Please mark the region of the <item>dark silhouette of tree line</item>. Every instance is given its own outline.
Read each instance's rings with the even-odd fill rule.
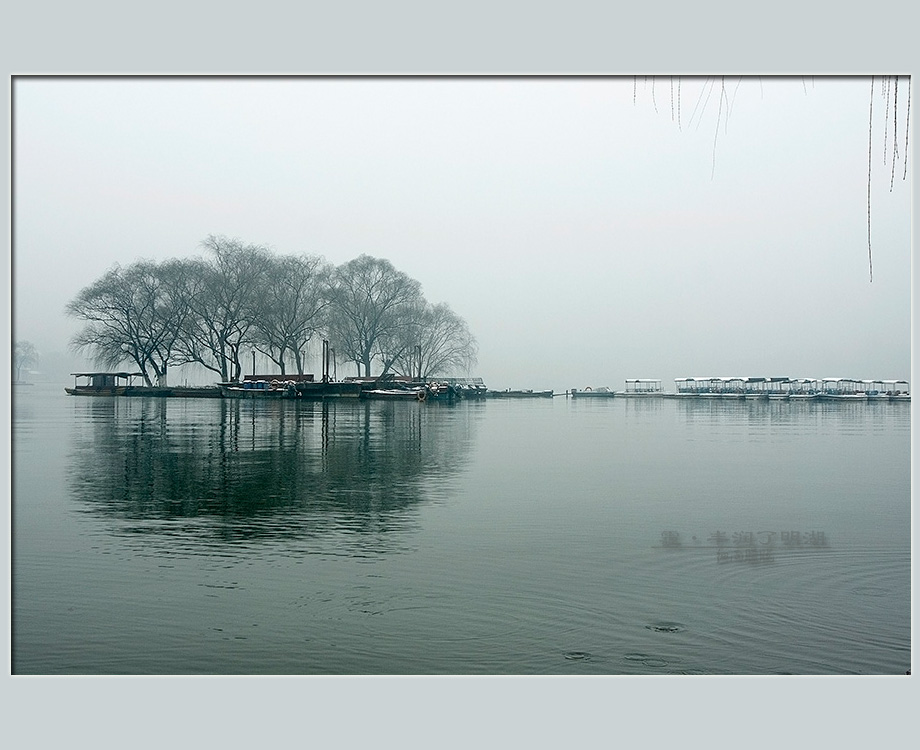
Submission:
[[[394,267],[388,260],[362,255],[337,267],[314,255],[279,255],[264,247],[212,234],[201,243],[206,256],[162,261],[139,260],[125,267],[117,264],[68,302],[66,314],[86,323],[70,342],[74,351],[85,353],[105,368],[136,367],[148,385],[166,385],[168,368],[195,363],[213,372],[224,382],[241,379],[246,352],[259,351],[277,365],[280,375],[293,371],[303,375],[310,343],[320,338],[327,340],[338,361],[355,363],[358,375],[387,374],[411,375],[423,378],[467,371],[476,361],[477,345],[464,320],[445,304],[432,304],[423,297],[420,283]]]

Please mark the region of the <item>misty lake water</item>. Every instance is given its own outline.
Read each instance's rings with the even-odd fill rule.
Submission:
[[[678,399],[554,399],[468,401],[455,404],[367,401],[287,402],[66,396],[58,384],[16,388],[13,401],[12,668],[15,674],[465,674],[574,675],[753,674],[904,674],[910,665],[910,404],[904,403],[727,402]]]

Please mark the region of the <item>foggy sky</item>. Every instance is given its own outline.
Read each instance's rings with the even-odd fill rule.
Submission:
[[[13,336],[32,341],[42,354],[63,353],[74,369],[87,365],[66,348],[79,323],[64,316],[65,303],[116,263],[201,255],[200,240],[215,233],[271,247],[277,253],[315,253],[338,265],[363,253],[385,258],[420,282],[429,302],[446,302],[467,321],[479,344],[479,363],[471,372],[494,388],[623,387],[624,378],[661,378],[669,391],[680,376],[741,375],[877,378],[910,378],[910,172],[905,183],[902,152],[891,191],[892,131],[885,137],[885,109],[877,87],[873,122],[871,203],[873,282],[866,254],[869,78],[731,78],[725,84],[730,107],[720,102],[718,86],[707,99],[705,78],[620,78],[88,78],[16,79],[13,88]]]

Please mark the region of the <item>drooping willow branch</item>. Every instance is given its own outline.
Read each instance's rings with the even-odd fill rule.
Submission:
[[[868,132],[869,136],[868,143],[867,193],[867,236],[868,250],[869,274],[870,284],[872,281],[872,264],[871,241],[871,165],[872,129],[872,116],[874,95],[875,79],[872,75],[870,87],[870,95],[869,118]]]
[[[911,76],[907,77],[907,105],[903,123],[898,100],[900,76],[881,76],[879,89],[885,101],[885,125],[883,133],[883,163],[887,165],[888,155],[889,127],[891,131],[891,177],[889,191],[893,191],[897,162],[903,157],[904,163],[903,180],[907,180],[910,120]],[[717,77],[707,77],[701,88],[694,108],[686,124],[690,126],[696,118],[696,129],[700,127],[702,116],[718,84],[719,90],[718,112],[713,141],[712,171],[714,176],[716,149],[719,129],[724,127],[727,131],[728,119],[734,104],[735,97],[742,80],[741,76],[730,98],[726,90],[725,77]],[[869,267],[869,281],[873,280],[871,231],[872,163],[872,151],[874,104],[876,93],[876,76],[871,76],[868,132],[867,201],[867,243]],[[671,120],[675,121],[675,109],[678,128],[682,130],[681,105],[681,83],[683,76],[670,76]],[[658,112],[655,90],[655,76],[651,76],[652,82],[651,93],[654,110]],[[637,99],[637,76],[633,76],[633,105]],[[899,144],[900,124],[903,124],[903,144]],[[802,76],[803,92],[808,93],[805,77]],[[643,88],[647,87],[649,76],[643,76]],[[814,89],[814,75],[810,81]],[[676,77],[676,93],[674,82]]]
[[[882,81],[882,96],[886,99],[883,147],[883,163],[887,165],[888,153],[888,133],[890,127],[892,134],[891,163],[891,172],[889,191],[893,193],[897,163],[901,156],[898,140],[899,124],[900,119],[898,109],[899,76],[883,76]],[[870,283],[872,280],[871,214],[872,178],[872,132],[876,77],[872,75],[870,84],[868,161],[867,176],[867,236]],[[903,181],[907,178],[909,135],[911,78],[908,77],[908,94],[907,113],[905,119],[903,151],[904,166]]]

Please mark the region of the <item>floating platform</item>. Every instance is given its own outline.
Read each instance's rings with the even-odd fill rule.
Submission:
[[[571,389],[567,394],[574,398],[612,398],[616,396],[616,392],[605,387],[594,388],[590,387],[581,390],[577,389]]]
[[[551,390],[546,390],[534,391],[530,389],[507,389],[502,391],[490,390],[486,391],[486,398],[552,398],[555,393]]]

